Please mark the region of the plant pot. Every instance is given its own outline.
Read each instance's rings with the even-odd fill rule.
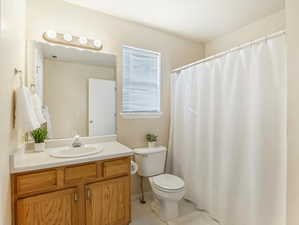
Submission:
[[[45,143],[36,143],[35,142],[34,147],[35,152],[43,152],[45,149]]]
[[[156,147],[156,142],[148,142],[148,148],[151,148]]]

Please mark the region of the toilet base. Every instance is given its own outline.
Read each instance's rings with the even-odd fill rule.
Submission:
[[[168,221],[178,217],[178,211],[179,213],[178,206],[178,201],[166,200],[159,200],[155,198],[152,202],[151,205],[152,210],[159,216],[162,221]]]

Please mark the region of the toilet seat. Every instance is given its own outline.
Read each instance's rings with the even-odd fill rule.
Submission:
[[[155,188],[165,192],[179,192],[183,190],[184,190],[184,181],[180,178],[174,175],[168,174],[163,174],[161,175],[160,175],[152,177],[152,182]]]

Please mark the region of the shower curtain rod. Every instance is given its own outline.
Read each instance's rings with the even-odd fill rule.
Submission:
[[[206,58],[199,60],[181,67],[177,68],[172,71],[173,73],[177,72],[181,72],[180,71],[191,67],[202,63],[208,61],[221,57],[229,53],[242,49],[251,45],[256,44],[263,41],[274,38],[281,35],[285,34],[287,32],[284,30],[277,32],[266,36],[240,45],[239,46],[226,51],[224,51]]]

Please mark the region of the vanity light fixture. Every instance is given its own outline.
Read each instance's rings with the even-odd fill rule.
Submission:
[[[87,49],[93,51],[99,51],[103,48],[103,44],[102,41],[98,40],[94,40],[83,37],[74,36],[70,34],[66,33],[66,34],[53,31],[49,30],[43,34],[43,39],[50,43],[63,45],[66,47],[73,47],[83,49]]]

